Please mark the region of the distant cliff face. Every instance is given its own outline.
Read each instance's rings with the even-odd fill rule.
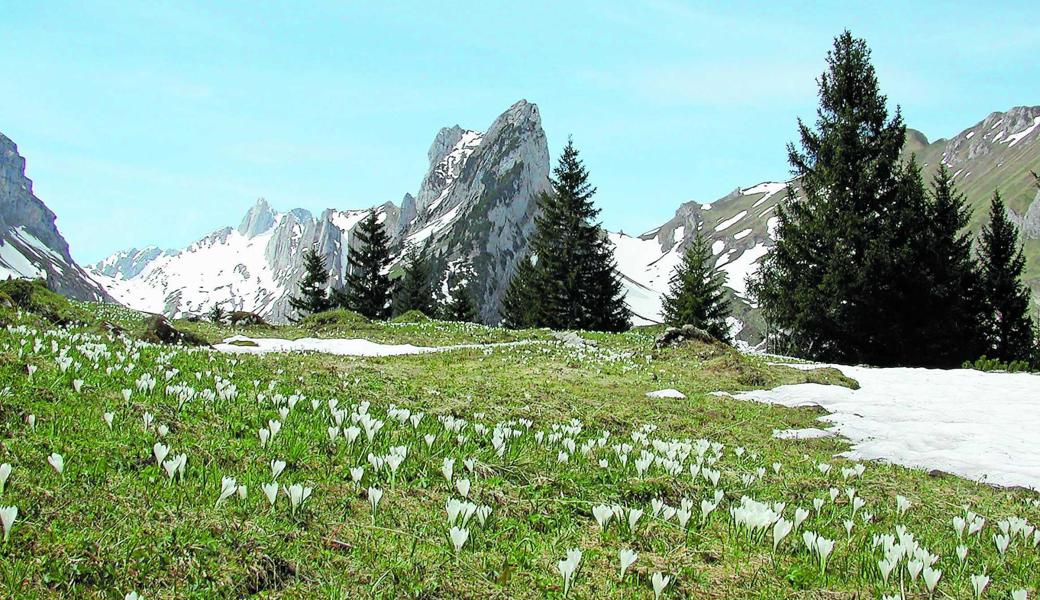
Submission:
[[[70,254],[68,245],[56,227],[56,216],[44,203],[33,194],[32,183],[25,175],[25,161],[12,140],[0,133],[0,278],[43,278],[54,291],[76,299],[106,301],[111,300],[103,288],[75,263]]]
[[[408,251],[425,248],[430,255],[439,289],[446,289],[462,276],[470,281],[484,320],[495,323],[504,289],[520,255],[525,254],[538,195],[548,187],[548,150],[537,107],[522,100],[500,115],[485,133],[455,127],[443,128],[436,136],[428,153],[430,166],[415,195],[405,194],[400,208],[391,203],[374,207],[389,233],[397,261]],[[293,316],[287,302],[303,272],[302,252],[313,247],[323,256],[332,274],[330,285],[343,286],[356,226],[371,210],[327,210],[317,217],[301,208],[280,214],[262,198],[248,211],[237,228],[223,228],[179,251],[162,251],[155,247],[117,253],[91,266],[91,272],[121,302],[135,308],[176,316],[205,313],[216,302],[228,309],[253,310],[277,322]]]

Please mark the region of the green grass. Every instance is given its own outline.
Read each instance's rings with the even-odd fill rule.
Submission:
[[[802,372],[705,344],[655,351],[653,329],[618,335],[586,334],[598,347],[577,349],[546,341],[546,331],[515,332],[434,321],[407,324],[363,323],[234,329],[205,323],[175,323],[215,341],[236,333],[285,337],[340,335],[398,342],[446,343],[533,340],[530,344],[386,358],[358,358],[317,355],[238,355],[146,345],[86,328],[50,329],[28,314],[13,318],[22,328],[0,331],[0,460],[15,467],[0,502],[20,509],[9,542],[0,546],[0,598],[121,598],[131,590],[155,598],[562,598],[562,581],[555,567],[571,547],[584,552],[570,598],[652,598],[650,575],[658,571],[674,577],[663,598],[873,598],[896,592],[898,584],[881,584],[869,538],[903,523],[935,554],[944,573],[936,597],[970,598],[969,574],[986,570],[994,579],[987,598],[1006,598],[1012,588],[1039,586],[1040,555],[1018,539],[1003,560],[991,540],[998,520],[1016,515],[1040,522],[1031,491],[994,489],[957,478],[870,463],[862,477],[845,483],[839,470],[853,463],[833,456],[848,448],[840,439],[776,441],[773,430],[815,426],[818,413],[738,401],[712,394],[808,381],[853,385],[834,370]],[[875,521],[857,524],[848,540],[840,522],[851,512],[844,494],[802,525],[838,542],[825,575],[793,532],[774,555],[770,538],[750,539],[734,527],[727,512],[744,496],[787,503],[786,516],[845,485],[855,486]],[[640,477],[632,466],[642,446],[632,438],[652,425],[649,439],[710,440],[724,445],[717,463],[725,498],[707,523],[698,522],[699,503],[716,489],[702,477],[670,476],[657,465]],[[485,527],[470,521],[470,538],[458,556],[450,546],[444,502],[458,496],[439,471],[445,457],[456,458],[455,477],[472,481],[471,501],[493,508]],[[331,398],[349,415],[362,402],[385,425],[369,444],[363,432],[354,444],[329,440]],[[949,521],[965,504],[988,519],[962,570],[953,555],[956,540]],[[314,493],[294,515],[283,493],[272,509],[261,491],[273,459],[287,461],[278,483],[310,485]],[[635,534],[616,523],[601,533],[590,511],[601,502],[646,510]],[[558,463],[562,442],[547,440],[580,420],[576,446],[610,432],[609,442],[584,456],[580,449]],[[648,513],[656,497],[674,507],[687,497],[696,507],[688,531]],[[171,481],[151,455],[157,439],[188,458],[183,480]],[[144,319],[124,309],[82,304],[87,313],[133,332]],[[409,451],[397,474],[375,473],[367,458],[404,444]],[[498,423],[521,432],[499,457],[490,439]],[[223,475],[249,488],[245,500],[234,496],[216,506]],[[640,554],[624,581],[618,581],[617,551],[626,546]],[[273,419],[285,422],[273,441],[263,448],[257,433]],[[388,414],[393,408],[425,413],[417,428]],[[667,387],[684,391],[685,400],[647,398],[644,393]],[[373,519],[365,491],[370,485],[386,492]],[[467,420],[461,440],[438,420],[449,416]],[[621,442],[636,446],[623,468],[610,446]],[[67,466],[60,477],[45,461],[53,451],[63,455]],[[895,495],[910,497],[913,507],[904,518],[895,515]],[[146,372],[157,380],[153,391],[140,391],[136,384]],[[350,468],[366,467],[360,487],[351,482]],[[743,481],[759,467],[767,469],[764,477]],[[115,414],[111,431],[102,416],[107,410]],[[909,596],[923,598],[919,579]],[[66,372],[59,365],[59,356],[72,358]],[[155,417],[150,429],[143,425],[146,411]],[[817,468],[820,462],[834,466],[826,475]],[[283,420],[277,410],[295,404]],[[475,458],[472,473],[462,463]]]

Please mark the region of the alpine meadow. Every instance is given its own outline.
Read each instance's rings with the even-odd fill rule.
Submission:
[[[514,599],[1040,599],[1040,106],[1000,106],[1040,95],[1039,36],[1021,17],[1029,8],[922,5],[715,5],[678,1],[523,6],[317,3],[294,7],[217,2],[138,7],[105,3],[12,7],[1,72],[20,92],[0,96],[1,126],[23,142],[0,137],[0,598],[173,599]],[[460,117],[491,120],[487,128],[442,127],[422,160],[413,130]],[[717,200],[672,202],[686,186],[699,194],[734,189]],[[775,177],[732,189],[735,170]],[[908,124],[948,130],[934,141]],[[245,208],[240,224],[206,231]]]

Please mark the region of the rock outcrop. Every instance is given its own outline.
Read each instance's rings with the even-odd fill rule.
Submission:
[[[32,182],[25,175],[25,161],[12,140],[0,133],[0,279],[15,278],[45,279],[49,288],[65,296],[81,300],[110,301],[110,295],[71,258],[68,244],[56,227],[56,215],[33,193]]]

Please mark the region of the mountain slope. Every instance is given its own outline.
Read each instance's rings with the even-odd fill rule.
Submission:
[[[525,251],[538,195],[548,184],[548,150],[537,107],[521,100],[496,119],[485,133],[454,127],[441,129],[428,152],[430,168],[415,196],[406,193],[399,208],[391,202],[375,207],[391,235],[397,261],[409,250],[427,249],[443,290],[460,278],[469,279],[486,321],[498,319],[498,306],[515,263]],[[326,210],[317,218],[301,208],[284,213],[276,212],[263,199],[250,209],[237,229],[223,228],[179,251],[162,251],[154,247],[117,253],[89,267],[93,275],[121,302],[134,308],[176,316],[205,313],[216,302],[228,309],[255,311],[276,322],[293,317],[287,301],[303,271],[302,252],[314,246],[332,273],[331,286],[342,287],[356,226],[370,210]]]
[[[710,204],[688,202],[681,205],[673,217],[661,226],[636,237],[617,233],[610,234],[637,322],[658,322],[660,318],[660,297],[668,288],[668,279],[693,233],[699,230],[708,238],[719,265],[728,275],[728,284],[737,299],[739,339],[755,342],[759,338],[759,329],[746,297],[745,277],[757,270],[758,263],[771,246],[775,204],[786,196],[786,182],[766,182],[747,188],[739,188]],[[1004,113],[997,112],[948,140],[942,139],[931,142],[920,132],[909,130],[904,155],[914,154],[928,182],[942,162],[950,168],[973,213],[971,228],[977,232],[986,220],[989,200],[994,190],[999,188],[1017,222],[1021,225],[1028,262],[1026,279],[1036,294],[1040,289],[1040,197],[1029,170],[1040,170],[1040,111],[1039,107],[1016,107]]]
[[[110,301],[108,294],[71,257],[68,245],[55,225],[56,215],[33,194],[32,183],[25,175],[25,160],[19,153],[13,141],[0,133],[0,278],[44,278],[51,289],[65,296],[83,300]]]

